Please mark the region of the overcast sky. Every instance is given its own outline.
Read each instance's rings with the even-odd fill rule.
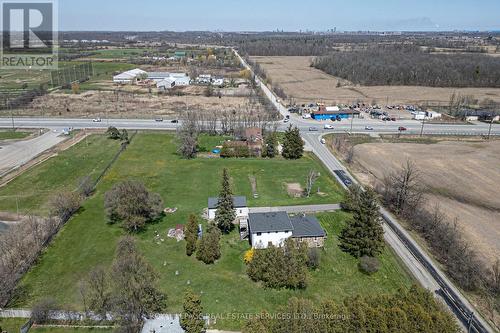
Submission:
[[[167,30],[178,31],[198,30],[249,31],[266,31],[280,29],[287,31],[312,30],[322,31],[335,28],[339,31],[378,30],[500,30],[500,0],[307,0],[174,0],[59,0],[60,30],[112,30],[157,31]]]

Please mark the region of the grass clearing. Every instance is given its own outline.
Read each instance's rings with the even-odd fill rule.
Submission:
[[[348,215],[342,212],[318,215],[329,236],[322,254],[320,269],[312,273],[308,288],[302,291],[266,289],[251,281],[246,275],[243,255],[249,248],[248,242],[240,241],[237,231],[222,238],[222,258],[214,265],[206,265],[185,254],[185,242],[167,238],[168,229],[179,223],[185,224],[190,213],[200,213],[206,205],[207,197],[217,195],[220,181],[220,174],[223,167],[228,168],[233,184],[234,193],[247,196],[250,206],[268,206],[340,202],[342,191],[327,171],[310,154],[298,161],[254,159],[208,159],[182,160],[176,155],[173,135],[156,133],[146,133],[137,135],[100,184],[94,196],[85,202],[83,209],[63,228],[37,265],[25,276],[20,285],[20,297],[11,303],[12,307],[27,306],[48,295],[70,308],[82,308],[78,290],[78,282],[89,270],[98,265],[108,266],[112,261],[117,239],[125,233],[119,226],[106,225],[103,206],[104,193],[116,182],[126,179],[136,179],[142,181],[152,190],[160,193],[168,207],[177,207],[178,211],[137,235],[140,247],[148,260],[160,274],[160,286],[168,295],[168,312],[175,313],[181,311],[183,291],[189,286],[201,294],[205,311],[212,314],[259,312],[263,309],[272,311],[294,296],[305,297],[316,300],[326,297],[338,300],[360,293],[393,293],[399,288],[409,286],[412,282],[388,249],[381,256],[382,268],[380,272],[368,277],[357,270],[357,260],[339,250],[337,236]],[[308,172],[312,167],[322,173],[318,183],[325,196],[315,194],[310,198],[290,198],[282,184],[286,182],[304,182]],[[218,320],[216,327],[226,329],[237,329],[241,327],[242,320]],[[255,175],[259,192],[259,199],[252,198],[249,174]],[[158,244],[154,239],[155,231],[159,232],[164,241]]]
[[[0,188],[0,211],[16,212],[18,204],[20,213],[25,214],[46,214],[48,210],[47,203],[51,196],[59,191],[76,189],[79,178],[89,175],[95,180],[119,149],[119,142],[107,139],[105,135],[91,135],[74,146],[62,152],[40,165],[30,169],[4,186]]]
[[[0,141],[3,140],[18,140],[26,138],[32,134],[31,132],[22,131],[6,130],[0,130]]]

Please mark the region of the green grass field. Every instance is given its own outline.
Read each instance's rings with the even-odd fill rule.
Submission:
[[[292,296],[301,296],[313,299],[330,298],[340,300],[349,295],[373,293],[394,292],[399,288],[409,286],[412,282],[388,249],[381,255],[382,269],[371,277],[358,272],[356,260],[338,249],[336,237],[348,216],[342,212],[319,215],[322,224],[329,234],[322,256],[320,270],[312,272],[308,288],[302,291],[264,289],[246,276],[243,255],[249,248],[248,243],[240,241],[236,231],[222,238],[222,258],[214,265],[207,265],[185,255],[185,244],[166,237],[168,229],[179,223],[185,223],[190,213],[201,213],[208,196],[217,195],[222,167],[229,168],[235,194],[248,196],[250,206],[319,203],[332,203],[341,201],[342,193],[337,184],[317,160],[309,155],[298,161],[250,159],[208,159],[200,158],[189,161],[180,159],[176,154],[172,136],[164,134],[138,134],[99,186],[95,195],[86,202],[83,208],[62,230],[36,266],[22,280],[19,290],[21,296],[12,303],[11,307],[26,306],[45,296],[55,297],[60,303],[72,308],[82,308],[78,290],[78,283],[89,270],[98,265],[108,266],[112,260],[116,242],[125,232],[117,226],[110,226],[105,223],[103,204],[103,195],[115,182],[126,179],[136,179],[145,182],[150,189],[160,193],[168,207],[177,207],[179,210],[136,236],[143,253],[160,274],[160,286],[168,295],[168,312],[180,312],[183,292],[188,286],[201,293],[205,311],[215,314],[258,312],[264,309],[271,311],[283,304]],[[318,184],[325,196],[314,195],[310,198],[290,198],[283,186],[284,182],[304,182],[308,172],[312,168],[322,172]],[[238,320],[218,320],[217,328],[238,329],[242,322]],[[252,198],[248,175],[256,175],[259,199]],[[164,240],[158,244],[154,239],[155,230],[159,232]]]
[[[23,139],[27,137],[32,134],[31,132],[21,131],[4,130],[0,130],[0,140],[16,140]]]
[[[101,328],[71,327],[57,327],[39,326],[35,325],[30,328],[30,332],[39,333],[109,333],[114,330],[111,328]],[[21,327],[29,320],[26,318],[0,318],[0,327],[2,332],[13,333],[19,333]]]
[[[46,214],[48,210],[47,203],[52,195],[63,190],[73,190],[77,187],[79,179],[88,175],[95,179],[110,161],[119,148],[119,142],[107,139],[104,135],[92,135],[87,139],[64,151],[40,165],[29,170],[6,185],[0,188],[0,211],[16,212],[18,203],[20,213],[27,214]]]

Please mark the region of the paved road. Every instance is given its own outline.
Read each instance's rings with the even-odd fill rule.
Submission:
[[[64,137],[60,136],[61,132],[49,131],[42,135],[28,140],[12,141],[7,141],[3,143],[0,143],[0,177],[14,169],[20,167],[46,150],[52,147],[65,139]]]
[[[294,214],[303,213],[312,213],[332,211],[339,210],[341,205],[335,204],[324,204],[322,205],[307,205],[287,206],[265,207],[250,207],[249,210],[250,213],[256,213],[273,212],[284,211],[288,213]]]
[[[412,252],[404,242],[387,223],[383,223],[384,233],[384,237],[386,241],[398,255],[421,285],[430,290],[435,291],[443,287],[435,278],[436,274],[442,282],[457,295],[459,299],[467,308],[468,315],[472,310],[475,314],[478,313],[469,301],[465,298],[451,281],[446,276],[426,253],[420,247],[414,239],[401,227],[396,219],[387,210],[382,207],[381,213],[410,243],[416,253],[424,259],[431,266],[434,271],[434,275],[423,264]],[[307,145],[319,158],[336,178],[343,187],[346,188],[344,184],[333,171],[336,170],[344,170],[356,183],[356,181],[328,149],[320,143],[320,139],[325,133],[321,131],[316,132],[304,131],[304,122],[300,119],[292,117],[290,122],[300,128],[302,136]],[[442,131],[438,134],[446,133],[451,134],[463,131],[463,133],[474,133],[481,134],[488,133],[488,126],[485,124],[477,124],[475,125],[452,125],[427,125],[424,129],[424,133],[429,133],[425,130],[434,131]],[[285,116],[289,113],[277,100],[277,99],[267,86],[260,82],[261,87],[266,95],[275,105],[282,115]],[[476,315],[477,320],[485,327],[488,332],[494,332],[488,323],[482,318]],[[386,124],[375,127],[373,132],[382,132],[385,130],[391,130],[387,126],[393,126],[393,124]],[[406,127],[412,132],[421,132],[413,125],[397,125]],[[492,133],[498,134],[500,131],[500,127],[495,124],[492,128]],[[454,308],[450,306],[450,310],[460,319]],[[249,68],[241,57],[240,57],[241,62]],[[355,122],[369,121],[360,119]],[[440,295],[441,299],[446,304],[444,298]],[[357,129],[354,131],[358,131],[359,127],[352,126]],[[382,130],[381,126],[386,126]]]
[[[172,123],[168,120],[161,122],[156,122],[151,119],[103,119],[102,122],[95,123],[91,119],[79,118],[15,118],[15,126],[19,128],[46,128],[62,130],[64,128],[72,127],[78,129],[86,128],[89,129],[105,129],[110,126],[114,126],[118,128],[152,130],[174,130],[180,125]],[[352,133],[379,134],[397,134],[399,125],[408,129],[403,134],[421,134],[421,122],[413,120],[403,120],[396,122],[385,122],[378,120],[366,118],[367,119],[355,119],[352,124]],[[423,134],[446,135],[487,135],[489,131],[489,125],[479,122],[471,125],[447,125],[425,124]],[[290,115],[292,123],[302,131],[307,132],[311,127],[315,127],[319,133],[343,133],[351,131],[351,123],[348,119],[340,122],[308,120],[303,119],[295,115]],[[12,126],[10,118],[0,118],[0,127],[8,128]],[[491,135],[500,135],[500,125],[494,123],[491,128]],[[278,127],[281,130],[286,129],[290,124],[281,122]],[[280,110],[283,116],[288,115],[288,111],[281,105]],[[335,129],[324,129],[325,124],[333,125]],[[369,131],[365,129],[367,125],[374,129]]]

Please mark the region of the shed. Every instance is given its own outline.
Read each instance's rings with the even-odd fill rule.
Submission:
[[[233,196],[233,204],[237,218],[242,219],[248,218],[249,209],[248,211],[247,201],[245,196]],[[219,197],[209,197],[208,200],[208,220],[214,220],[217,209],[217,206],[219,201]]]

